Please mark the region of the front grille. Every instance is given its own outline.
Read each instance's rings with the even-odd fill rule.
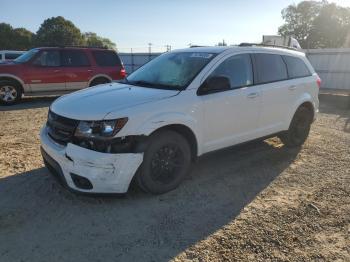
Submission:
[[[66,145],[68,143],[72,141],[75,130],[79,122],[78,120],[75,120],[60,116],[56,114],[50,110],[48,114],[47,126],[48,128],[48,135],[56,142],[62,145]]]

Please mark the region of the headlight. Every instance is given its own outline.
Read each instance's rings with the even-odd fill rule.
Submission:
[[[114,120],[92,121],[80,121],[78,126],[75,132],[75,136],[77,137],[96,138],[105,138],[112,137],[116,134],[124,127],[128,120],[127,116],[126,118],[122,118]]]

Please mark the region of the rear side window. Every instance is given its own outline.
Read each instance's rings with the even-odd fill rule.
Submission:
[[[87,56],[85,52],[84,51],[76,50],[64,50],[62,53],[62,65],[65,66],[72,67],[89,66],[90,64]]]
[[[19,57],[21,54],[17,53],[5,53],[5,60],[13,60]]]
[[[260,84],[278,81],[284,80],[288,79],[287,69],[285,64],[281,56],[280,55],[272,54],[256,54],[254,55],[255,59],[255,65],[257,73],[257,83]]]
[[[113,51],[105,50],[107,51],[92,51],[93,56],[95,59],[97,65],[102,66],[119,66],[121,65],[121,61],[118,55]]]
[[[310,76],[311,74],[309,70],[302,59],[296,57],[288,56],[283,56],[283,58],[285,61],[287,66],[289,77],[290,78],[298,78]]]
[[[230,79],[231,89],[252,85],[253,83],[253,76],[250,55],[246,54],[236,55],[231,57],[227,59],[218,66],[210,76],[224,76]]]

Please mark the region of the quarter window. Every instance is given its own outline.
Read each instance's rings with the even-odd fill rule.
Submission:
[[[64,50],[62,56],[62,63],[64,66],[73,67],[89,66],[90,65],[89,60],[85,52],[77,50]]]
[[[210,76],[224,76],[230,79],[231,89],[252,85],[253,83],[253,76],[250,55],[246,54],[236,55],[231,57],[227,59],[218,66]]]
[[[96,64],[100,66],[119,66],[121,65],[121,61],[118,55],[113,51],[105,50],[107,51],[93,51],[92,53],[96,61]]]
[[[57,50],[45,50],[47,51],[42,51],[36,59],[35,58],[34,64],[46,67],[55,67],[60,66],[60,52]]]
[[[311,74],[309,70],[305,64],[300,58],[289,56],[283,56],[287,66],[289,77],[290,78],[297,78],[304,77],[312,75]]]
[[[256,54],[254,55],[255,59],[255,62],[257,74],[257,83],[260,84],[278,81],[285,80],[288,78],[286,65],[285,64],[281,56],[280,55],[272,54]]]

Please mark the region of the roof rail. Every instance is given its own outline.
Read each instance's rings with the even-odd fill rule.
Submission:
[[[242,47],[257,46],[264,47],[268,47],[281,48],[291,50],[297,51],[301,52],[302,51],[296,48],[287,46],[279,45],[271,45],[260,43],[242,43],[237,46]]]
[[[191,45],[190,48],[194,48],[203,47],[209,47],[207,46],[193,45]]]
[[[65,48],[89,48],[104,49],[109,49],[106,47],[90,46],[85,46],[75,45],[77,46],[73,45],[68,45],[66,46],[60,46],[58,47]]]
[[[93,46],[71,45],[60,45],[62,46],[58,45],[50,45],[48,46],[42,46],[44,49],[45,47],[52,48],[88,48],[105,49],[110,49],[107,47],[103,47]],[[41,48],[41,46],[39,47],[35,47],[37,48]]]

